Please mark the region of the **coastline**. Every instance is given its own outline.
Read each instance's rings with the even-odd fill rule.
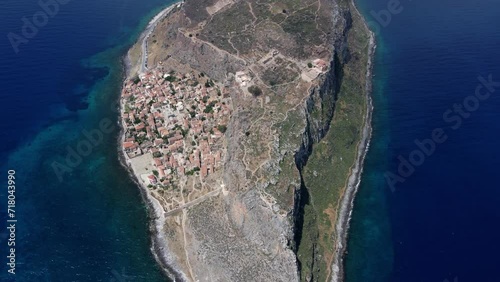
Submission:
[[[180,1],[179,2],[175,2],[168,6],[162,10],[151,19],[145,29],[141,33],[135,44],[129,49],[123,59],[125,67],[125,77],[129,79],[131,74],[133,67],[134,69],[134,64],[130,55],[130,51],[137,43],[141,42],[141,51],[140,66],[138,72],[143,72],[146,67],[146,62],[143,60],[148,57],[142,52],[147,49],[147,45],[146,40],[147,40],[159,21],[164,18],[175,8],[181,7],[184,2]]]
[[[373,58],[376,47],[374,34],[368,27],[364,18],[361,14],[352,0],[351,2],[354,12],[358,14],[369,35],[368,58],[366,77],[366,113],[364,119],[364,126],[362,130],[362,138],[357,147],[357,153],[355,165],[352,169],[348,179],[346,189],[342,198],[339,211],[339,218],[335,226],[337,236],[334,238],[335,246],[335,254],[333,262],[331,266],[332,276],[331,281],[336,282],[340,282],[344,281],[344,260],[346,245],[354,200],[361,181],[364,161],[369,148],[372,128],[371,124],[373,108],[371,95],[372,87],[371,76],[372,78]],[[122,147],[120,146],[120,162],[127,170],[132,180],[138,185],[143,199],[147,206],[150,222],[151,250],[162,271],[173,281],[188,281],[187,277],[180,271],[175,266],[174,258],[170,255],[166,239],[160,231],[164,226],[166,218],[160,203],[157,199],[152,196],[149,190],[145,185],[141,183],[140,177],[134,173],[129,163],[129,159]],[[124,80],[129,79],[133,69],[138,67],[136,64],[139,63],[138,73],[147,70],[145,61],[144,48],[147,48],[146,40],[154,29],[157,23],[176,7],[182,5],[182,2],[176,2],[159,12],[148,24],[146,28],[141,34],[136,43],[141,45],[141,56],[134,65],[130,56],[130,50],[126,53],[123,59],[123,63],[125,70],[125,75]],[[120,128],[119,139],[120,144],[124,141],[125,134],[123,124],[119,117],[119,124]],[[123,106],[120,97],[120,114]]]
[[[166,276],[174,281],[187,281],[186,276],[179,270],[175,266],[174,258],[170,254],[165,236],[160,231],[165,225],[166,216],[164,211],[158,200],[152,196],[148,188],[143,184],[139,178],[134,172],[129,162],[129,158],[121,145],[124,141],[125,136],[125,132],[121,116],[123,107],[120,95],[119,99],[119,109],[120,115],[119,122],[120,131],[118,136],[119,148],[119,157],[121,165],[126,169],[131,179],[135,182],[139,189],[143,200],[147,207],[147,211],[149,215],[149,219],[151,247],[151,251],[160,268]],[[183,2],[175,2],[158,13],[148,24],[145,30],[142,32],[137,41],[132,47],[140,42],[141,46],[144,46],[146,40],[154,29],[157,23],[176,7],[180,7]],[[123,82],[130,78],[134,63],[131,61],[129,49],[122,59],[124,70],[124,75]],[[144,62],[140,59],[141,67],[144,66]]]
[[[349,229],[355,197],[359,187],[363,170],[363,166],[366,155],[368,151],[371,139],[372,127],[373,102],[371,97],[372,91],[372,76],[374,55],[376,48],[375,34],[369,29],[365,19],[358,9],[354,0],[351,1],[354,12],[358,14],[364,26],[369,34],[368,59],[366,77],[366,112],[364,121],[364,125],[362,133],[362,138],[358,145],[357,154],[357,159],[349,177],[344,195],[341,201],[338,220],[335,227],[336,231],[334,241],[337,242],[335,252],[336,254],[331,267],[332,273],[331,282],[341,282],[345,280],[344,265],[344,260],[346,249],[347,241],[349,234]]]

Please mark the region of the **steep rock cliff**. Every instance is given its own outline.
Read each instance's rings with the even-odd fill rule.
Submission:
[[[231,95],[233,112],[225,134],[225,151],[224,170],[212,182],[204,181],[191,185],[212,185],[221,192],[167,217],[163,232],[167,235],[169,250],[175,259],[172,266],[178,270],[187,281],[326,281],[331,275],[331,263],[335,254],[334,233],[338,203],[343,191],[339,184],[346,181],[355,159],[350,156],[339,156],[348,151],[355,155],[364,116],[365,77],[358,74],[366,72],[366,30],[360,27],[360,17],[351,15],[352,5],[346,1],[304,1],[298,4],[294,1],[277,1],[187,0],[186,4],[162,21],[149,40],[151,48],[148,65],[162,65],[179,72],[195,71],[206,75],[224,87],[224,95]],[[328,150],[330,142],[337,142],[337,136],[345,136],[348,129],[349,144],[340,137],[339,146],[344,146],[342,150]],[[324,181],[332,171],[339,173],[331,183]],[[329,159],[339,159],[345,163],[337,168]],[[249,86],[257,87],[261,92],[251,92]],[[322,193],[331,193],[326,197],[322,197]]]

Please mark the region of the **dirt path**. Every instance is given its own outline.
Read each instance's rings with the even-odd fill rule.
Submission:
[[[221,191],[221,188],[219,188],[206,194],[196,199],[186,203],[179,207],[175,209],[169,211],[165,213],[165,216],[169,216],[187,208],[197,204],[200,203],[206,199],[210,197],[215,196]]]

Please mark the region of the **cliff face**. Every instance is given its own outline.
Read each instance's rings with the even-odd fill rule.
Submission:
[[[338,61],[338,57],[336,55],[331,62],[329,71],[323,76],[318,79],[318,84],[310,90],[310,92],[304,104],[304,111],[306,126],[305,126],[299,151],[295,154],[297,167],[300,169],[307,163],[307,160],[311,153],[313,144],[317,143],[325,136],[329,129],[333,116],[335,110],[335,106],[339,89],[339,85],[341,82],[342,67]]]
[[[221,192],[215,195],[202,195],[195,199],[196,203],[168,216],[163,231],[167,238],[169,250],[174,257],[173,267],[182,272],[185,280],[199,281],[325,281],[331,277],[331,264],[335,255],[334,238],[334,227],[337,217],[337,205],[345,187],[338,186],[349,178],[349,169],[353,164],[364,113],[364,100],[352,97],[365,97],[364,78],[356,74],[366,72],[364,55],[367,45],[358,38],[366,39],[366,30],[360,29],[354,33],[350,4],[344,1],[278,1],[188,0],[185,4],[162,21],[149,40],[150,52],[148,65],[161,65],[177,72],[197,71],[209,77],[224,88],[223,95],[231,95],[233,113],[225,134],[224,148],[226,152],[223,171],[208,179],[186,179],[186,185],[180,188],[183,193],[207,185]],[[338,168],[329,161],[335,158],[343,160],[332,183],[321,181],[322,175],[327,175]],[[328,149],[335,141],[344,149],[336,151]],[[349,143],[337,136],[345,136],[348,130]],[[357,17],[353,20],[357,26],[361,19]]]
[[[307,124],[303,135],[301,148],[295,157],[297,166],[300,172],[301,184],[296,203],[296,232],[297,254],[302,280],[313,281],[338,281],[342,279],[341,265],[343,256],[349,211],[340,207],[352,202],[356,187],[359,169],[364,159],[364,155],[370,132],[370,117],[371,105],[369,101],[370,57],[372,50],[371,36],[360,15],[353,6],[341,1],[339,5],[339,19],[337,29],[343,32],[336,43],[329,73],[319,81],[306,104],[306,116]]]
[[[328,272],[325,267],[330,267],[324,264],[320,270],[318,261],[322,261],[321,257],[327,257],[333,254],[326,254],[326,250],[320,250],[317,245],[319,241],[319,236],[324,234],[320,234],[317,227],[318,223],[316,219],[318,213],[318,209],[321,214],[321,206],[317,209],[305,208],[313,206],[313,198],[311,195],[311,189],[315,189],[321,192],[330,183],[323,183],[323,187],[307,187],[304,178],[304,170],[313,151],[314,146],[323,140],[329,131],[334,115],[337,101],[342,81],[343,65],[346,62],[341,62],[338,54],[336,53],[330,64],[329,71],[323,76],[318,79],[318,83],[310,92],[304,104],[303,115],[306,122],[304,127],[299,149],[294,156],[295,162],[300,178],[300,185],[296,190],[293,216],[294,224],[294,234],[295,252],[302,255],[298,265],[302,275],[302,280],[315,281],[323,281],[314,276],[312,272],[315,271]],[[343,46],[346,42],[342,40],[338,42],[338,46]],[[327,159],[334,156],[324,154],[323,158]],[[327,238],[334,240],[331,234],[327,234]],[[333,166],[329,169],[336,169]],[[329,222],[328,225],[335,223]]]

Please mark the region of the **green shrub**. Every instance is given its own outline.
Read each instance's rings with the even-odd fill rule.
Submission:
[[[176,81],[176,77],[172,75],[170,76],[169,76],[166,78],[164,79],[170,82],[172,82]]]
[[[257,86],[255,85],[251,85],[253,86],[248,87],[248,91],[254,96],[256,97],[261,95],[262,94],[262,90]]]
[[[218,127],[217,127],[220,132],[225,133],[227,129],[227,126],[225,125],[218,125]]]

